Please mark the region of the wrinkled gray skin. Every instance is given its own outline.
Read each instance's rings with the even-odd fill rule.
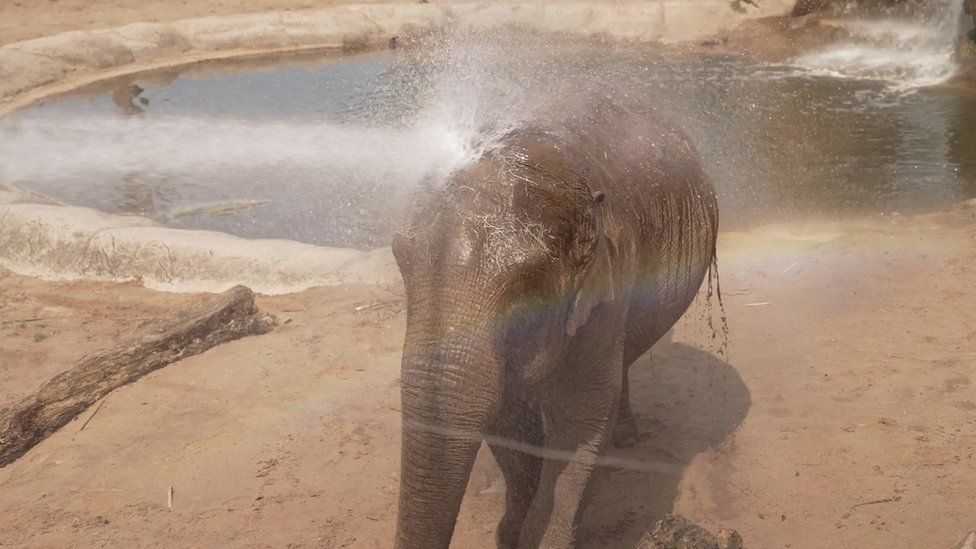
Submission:
[[[402,359],[402,434],[401,479],[396,548],[448,548],[473,462],[482,441],[487,441],[505,476],[508,506],[496,534],[499,547],[571,547],[595,460],[612,440],[631,444],[636,436],[627,391],[627,368],[670,328],[691,303],[713,259],[718,218],[715,194],[694,150],[685,135],[652,112],[599,99],[583,107],[559,107],[559,122],[538,123],[512,133],[501,147],[451,177],[447,185],[422,196],[409,222],[394,240],[393,249],[407,288],[407,330]]]

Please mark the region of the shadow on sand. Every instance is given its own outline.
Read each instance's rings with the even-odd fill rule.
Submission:
[[[721,445],[743,421],[751,405],[748,389],[730,364],[706,352],[684,344],[661,341],[651,353],[638,360],[631,368],[632,407],[637,417],[640,441],[632,448],[610,450],[607,455],[647,466],[639,468],[600,467],[592,485],[589,504],[584,516],[579,539],[583,547],[634,547],[640,538],[663,514],[673,509],[682,475],[696,455]],[[722,483],[721,473],[713,480]]]

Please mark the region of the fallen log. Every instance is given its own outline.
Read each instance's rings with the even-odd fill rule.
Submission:
[[[217,345],[246,336],[267,333],[276,325],[274,317],[260,313],[255,306],[253,292],[246,287],[236,286],[207,302],[181,313],[174,319],[152,324],[108,350],[83,358],[66,371],[46,382],[37,392],[0,411],[0,467],[6,466],[115,389],[135,381],[149,373],[180,360],[203,352]]]

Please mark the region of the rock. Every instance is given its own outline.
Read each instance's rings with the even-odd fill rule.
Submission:
[[[644,535],[638,543],[636,549],[743,549],[742,537],[734,530],[720,530],[717,534],[713,534],[679,515],[673,515],[669,513],[656,522],[651,532]]]

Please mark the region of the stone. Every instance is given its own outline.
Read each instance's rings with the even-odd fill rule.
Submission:
[[[679,515],[673,515],[669,513],[656,522],[651,532],[644,535],[638,543],[636,549],[743,549],[743,541],[737,531],[724,529],[715,534],[710,532]]]

